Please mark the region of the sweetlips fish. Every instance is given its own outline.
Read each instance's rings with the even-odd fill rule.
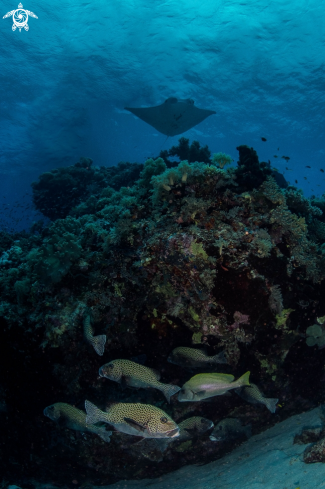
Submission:
[[[177,347],[172,351],[167,360],[168,362],[187,368],[191,369],[196,368],[203,368],[211,366],[218,364],[226,364],[227,362],[224,352],[221,352],[213,356],[208,356],[203,350],[187,347]]]
[[[146,440],[144,447],[142,444],[140,452],[145,456],[144,451],[149,452],[147,451],[158,449],[161,453],[165,452],[169,445],[174,442],[180,442],[189,440],[193,438],[198,437],[202,435],[214,426],[214,423],[206,418],[198,416],[194,416],[186,419],[178,424],[179,430],[179,436],[175,438],[171,439],[166,439]]]
[[[60,426],[72,429],[77,431],[88,432],[94,433],[101,437],[105,442],[110,442],[111,431],[107,431],[105,426],[95,426],[92,424],[86,424],[86,413],[68,404],[59,402],[44,408],[43,414],[59,424]]]
[[[240,420],[236,418],[225,418],[216,425],[214,429],[209,438],[213,441],[221,442],[234,440],[238,438],[246,437],[247,439],[252,436],[251,429],[251,425],[243,426]]]
[[[90,315],[86,315],[83,322],[84,330],[84,335],[87,342],[92,345],[98,355],[102,356],[104,352],[104,349],[106,341],[106,335],[100,335],[94,336],[94,332],[92,327],[91,324],[91,319]]]
[[[119,383],[124,387],[127,386],[141,388],[154,388],[160,390],[165,396],[168,402],[170,403],[170,397],[175,394],[180,390],[180,387],[172,384],[166,384],[159,382],[160,377],[160,373],[155,370],[130,360],[118,359],[110,362],[102,366],[99,370],[99,375]]]
[[[180,431],[177,441],[184,441],[190,439],[194,437],[203,435],[203,434],[214,426],[214,423],[210,420],[206,418],[198,416],[194,416],[186,419],[178,424]]]
[[[271,413],[275,413],[276,407],[277,402],[278,403],[279,399],[275,398],[266,398],[259,388],[255,384],[251,383],[250,386],[245,386],[234,390],[237,394],[243,399],[250,403],[255,404],[263,404],[268,408]]]
[[[216,373],[208,373],[198,374],[194,376],[187,382],[183,386],[178,395],[178,400],[181,402],[191,402],[200,401],[208,398],[225,394],[229,390],[238,388],[244,386],[249,385],[249,378],[250,372],[248,371],[235,381],[234,380],[234,376],[230,374]]]
[[[92,425],[99,422],[104,422],[113,426],[116,430],[120,432],[145,438],[173,438],[179,436],[179,426],[173,421],[171,417],[162,410],[152,405],[137,403],[116,403],[111,405],[106,412],[102,411],[86,399],[85,406],[87,414],[86,423]]]

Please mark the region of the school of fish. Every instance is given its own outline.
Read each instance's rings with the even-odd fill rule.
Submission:
[[[58,402],[45,408],[44,415],[56,422],[59,426],[79,431],[97,434],[106,442],[110,442],[112,431],[106,430],[106,424],[119,432],[152,440],[160,448],[161,452],[165,451],[172,441],[183,441],[200,436],[214,427],[214,423],[208,419],[198,416],[188,418],[178,424],[163,410],[155,406],[149,404],[117,402],[107,406],[103,411],[87,399],[85,405],[85,412],[66,403]],[[136,361],[124,359],[117,359],[109,362],[100,367],[99,376],[120,384],[122,388],[128,387],[157,389],[163,393],[169,403],[172,396],[178,394],[177,398],[179,402],[197,402],[226,394],[232,390],[247,402],[266,406],[274,414],[278,399],[265,397],[261,390],[254,384],[249,382],[249,370],[236,380],[234,376],[230,374],[213,372],[196,374],[192,377],[181,387],[160,382],[160,373],[154,369],[145,366]],[[212,368],[216,365],[227,362],[223,351],[211,357],[200,349],[185,347],[179,347],[174,349],[168,357],[168,361],[188,369]],[[226,441],[237,437],[242,434],[249,438],[250,427],[243,427],[240,421],[235,418],[226,418],[217,424],[210,436],[210,441]],[[89,315],[85,317],[84,324],[84,334],[86,339],[94,348],[99,355],[103,355],[106,335],[94,336]]]

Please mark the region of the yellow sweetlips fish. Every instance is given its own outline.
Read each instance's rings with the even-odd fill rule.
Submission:
[[[139,364],[130,360],[118,359],[110,362],[102,366],[99,370],[99,374],[101,377],[105,377],[113,381],[120,383],[123,387],[127,386],[139,388],[154,388],[160,390],[165,396],[168,402],[170,403],[170,397],[175,394],[180,390],[180,387],[172,384],[166,384],[159,382],[160,377],[160,373],[155,370]]]
[[[109,406],[106,412],[102,411],[86,399],[85,408],[87,413],[86,422],[88,424],[93,425],[99,422],[104,422],[113,426],[117,431],[131,435],[138,436],[145,438],[173,438],[179,436],[179,428],[169,415],[159,408],[148,404],[134,403],[116,403]]]
[[[43,414],[52,420],[56,422],[61,426],[74,430],[84,432],[90,432],[96,434],[109,444],[110,441],[110,435],[113,433],[110,431],[106,431],[105,425],[101,426],[95,426],[92,424],[86,424],[86,413],[66,403],[59,402],[44,408]]]
[[[224,352],[221,352],[213,356],[209,356],[202,350],[189,347],[177,347],[172,351],[167,360],[168,362],[190,369],[210,367],[221,363],[226,364],[227,362]]]
[[[234,376],[230,374],[216,373],[208,373],[198,374],[194,376],[187,382],[183,386],[178,395],[178,400],[181,402],[197,402],[211,397],[223,395],[229,390],[238,388],[244,386],[249,386],[249,378],[250,372],[248,371],[234,382]]]
[[[94,336],[94,332],[91,323],[91,318],[88,314],[84,319],[84,335],[87,342],[92,345],[96,353],[101,356],[103,355],[106,341],[106,335],[100,335]]]
[[[202,435],[214,426],[214,423],[209,419],[198,416],[194,416],[186,419],[180,423],[179,422],[179,426],[180,432],[177,441],[184,441],[193,438],[193,437]]]
[[[248,402],[252,404],[264,404],[268,408],[271,413],[275,413],[277,404],[279,400],[278,398],[266,398],[259,388],[255,384],[251,383],[250,386],[246,386],[235,390],[236,394],[237,394],[241,397]]]

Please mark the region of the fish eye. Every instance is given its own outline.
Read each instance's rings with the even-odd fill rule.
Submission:
[[[168,419],[167,421],[167,417],[164,416],[160,418],[160,421],[163,423],[167,423]]]

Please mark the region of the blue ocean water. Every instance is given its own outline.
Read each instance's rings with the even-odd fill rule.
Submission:
[[[39,19],[29,18],[29,31],[12,31],[12,18],[1,19],[0,155],[1,191],[11,206],[42,172],[74,163],[80,155],[92,157],[95,165],[113,165],[120,161],[143,162],[146,157],[158,154],[166,138],[124,110],[125,106],[156,106],[170,96],[193,99],[197,106],[214,109],[218,113],[183,135],[208,145],[212,152],[223,151],[237,160],[236,145],[246,144],[255,148],[261,160],[270,160],[291,183],[296,179],[306,195],[323,193],[324,176],[319,171],[325,165],[324,130],[324,44],[323,39],[324,19],[322,2],[311,1],[265,2],[258,0],[251,2],[181,0],[177,1],[114,1],[78,2],[68,0],[64,2],[33,2],[25,7],[36,14]],[[6,0],[2,5],[3,15],[18,7]],[[177,136],[168,140],[164,147],[168,148],[177,142]],[[289,166],[280,157],[284,155],[290,156]],[[268,138],[264,144],[261,137]]]
[[[85,345],[76,356],[76,344],[83,344],[82,319],[93,313],[96,335],[106,334],[115,359],[149,355],[149,365],[165,373],[167,382],[184,384],[190,375],[157,359],[154,353],[162,341],[161,353],[165,361],[172,348],[191,345],[192,335],[185,327],[200,316],[182,284],[178,284],[178,267],[185,272],[190,253],[203,260],[210,258],[200,241],[184,234],[178,244],[187,257],[181,267],[175,258],[172,283],[180,297],[188,299],[187,316],[174,322],[175,332],[165,335],[162,324],[179,314],[179,304],[168,288],[170,284],[156,262],[148,273],[144,269],[151,260],[143,234],[136,254],[125,250],[133,241],[119,242],[112,224],[122,210],[107,211],[93,202],[73,216],[81,219],[77,230],[73,224],[58,224],[54,231],[16,237],[15,232],[28,231],[34,222],[42,220],[46,229],[50,216],[34,206],[31,185],[44,173],[76,164],[81,156],[93,159],[93,168],[112,167],[121,162],[141,164],[178,144],[180,136],[209,147],[211,154],[221,152],[231,157],[233,168],[237,168],[239,146],[246,145],[255,149],[260,162],[266,162],[308,198],[325,195],[325,63],[325,3],[319,1],[213,0],[71,0],[46,2],[37,0],[3,0],[0,5],[0,179],[1,287],[0,316],[3,356],[0,386],[0,416],[8,416],[0,454],[5,454],[7,440],[12,439],[7,473],[0,476],[4,488],[17,482],[21,488],[37,488],[37,470],[48,462],[40,482],[67,487],[101,485],[100,474],[105,458],[102,445],[89,445],[89,435],[72,434],[62,438],[44,422],[43,409],[55,402],[66,402],[80,409],[84,404],[83,390],[86,386],[96,401],[100,396],[100,379],[94,380],[101,365],[99,358],[89,360],[89,376],[83,363],[81,378],[73,371],[88,354]],[[324,401],[324,350],[321,342],[324,320],[324,238],[320,231],[309,251],[318,262],[308,261],[295,241],[283,244],[274,231],[272,244],[261,234],[262,247],[255,249],[257,258],[274,260],[272,274],[264,261],[253,267],[247,280],[236,274],[227,282],[228,271],[247,264],[244,254],[238,261],[223,261],[227,239],[218,235],[218,256],[209,262],[212,269],[217,259],[221,278],[218,318],[228,322],[229,331],[246,330],[245,358],[236,371],[235,378],[252,369],[254,382],[261,376],[260,366],[268,355],[281,358],[289,353],[291,363],[279,374],[268,363],[263,386],[287,410],[282,419],[315,407]],[[161,104],[170,97],[194,100],[195,106],[216,112],[181,135],[167,137],[128,111],[124,107],[149,107]],[[182,448],[162,460],[153,458],[137,472],[132,453],[122,451],[126,438],[122,436],[116,452],[121,464],[105,470],[105,485],[121,480],[124,469],[127,480],[162,475],[186,465],[204,462],[201,453],[182,459]],[[158,408],[170,409],[157,392],[149,395],[119,390],[113,386],[105,401],[152,402]],[[164,294],[165,308],[138,291],[142,283],[154,281],[157,275],[163,277],[164,285],[155,285],[155,292]],[[115,244],[141,276],[138,283],[116,251],[116,262],[97,257]],[[119,340],[132,330],[128,323],[150,324],[156,330],[160,336],[144,329],[135,342]],[[200,274],[200,285],[194,289],[203,305],[212,281]],[[160,233],[165,251],[154,249],[158,257],[167,257],[177,238]],[[273,342],[248,328],[269,320]],[[207,403],[187,413],[212,418],[216,415],[213,404]],[[15,28],[14,10],[29,12],[28,27]],[[93,209],[98,209],[102,235],[85,221]],[[267,225],[249,222],[242,213],[244,234],[251,235],[260,224],[266,234]],[[303,219],[310,212],[305,201],[300,221],[289,222],[288,227],[305,231]],[[235,418],[237,410],[227,398],[215,425],[230,411]],[[78,454],[88,461],[82,476],[74,465]],[[125,215],[130,229],[144,208]],[[124,199],[131,208],[135,198],[127,184]],[[274,319],[259,320],[268,304]],[[129,309],[141,298],[141,303],[131,322]],[[172,224],[184,225],[185,217],[175,213]],[[28,416],[18,420],[27,395]],[[25,345],[20,327],[34,335]],[[299,371],[305,369],[304,387],[299,391]],[[213,446],[207,446],[206,461],[214,460]],[[209,355],[215,354],[217,342],[207,343]],[[314,326],[322,331],[308,337],[307,328]],[[284,336],[278,351],[274,346],[276,335]],[[63,245],[53,244],[58,235],[67,238]],[[250,198],[241,182],[242,202]],[[161,184],[167,190],[175,184],[171,179]],[[140,229],[154,229],[149,218]],[[201,311],[216,311],[208,301]],[[67,330],[71,335],[63,346],[60,342]],[[110,193],[101,194],[102,201],[113,199]],[[84,334],[92,345],[94,331]],[[47,375],[54,384],[43,389]],[[292,487],[299,489],[299,480],[293,476]],[[113,288],[108,296],[98,287]],[[211,220],[201,234],[214,228]],[[305,355],[300,363],[299,341]],[[79,237],[77,243],[70,244],[71,235]],[[257,338],[256,351],[248,345]],[[18,481],[12,477],[19,464]],[[56,473],[63,463],[65,475]],[[21,433],[21,447],[14,450]],[[129,281],[130,291],[120,284]],[[284,327],[291,312],[292,323]],[[50,393],[61,392],[60,400]],[[192,275],[199,275],[195,264]],[[250,288],[256,277],[260,282]],[[292,375],[292,385],[285,382]],[[77,316],[80,328],[74,327]]]

